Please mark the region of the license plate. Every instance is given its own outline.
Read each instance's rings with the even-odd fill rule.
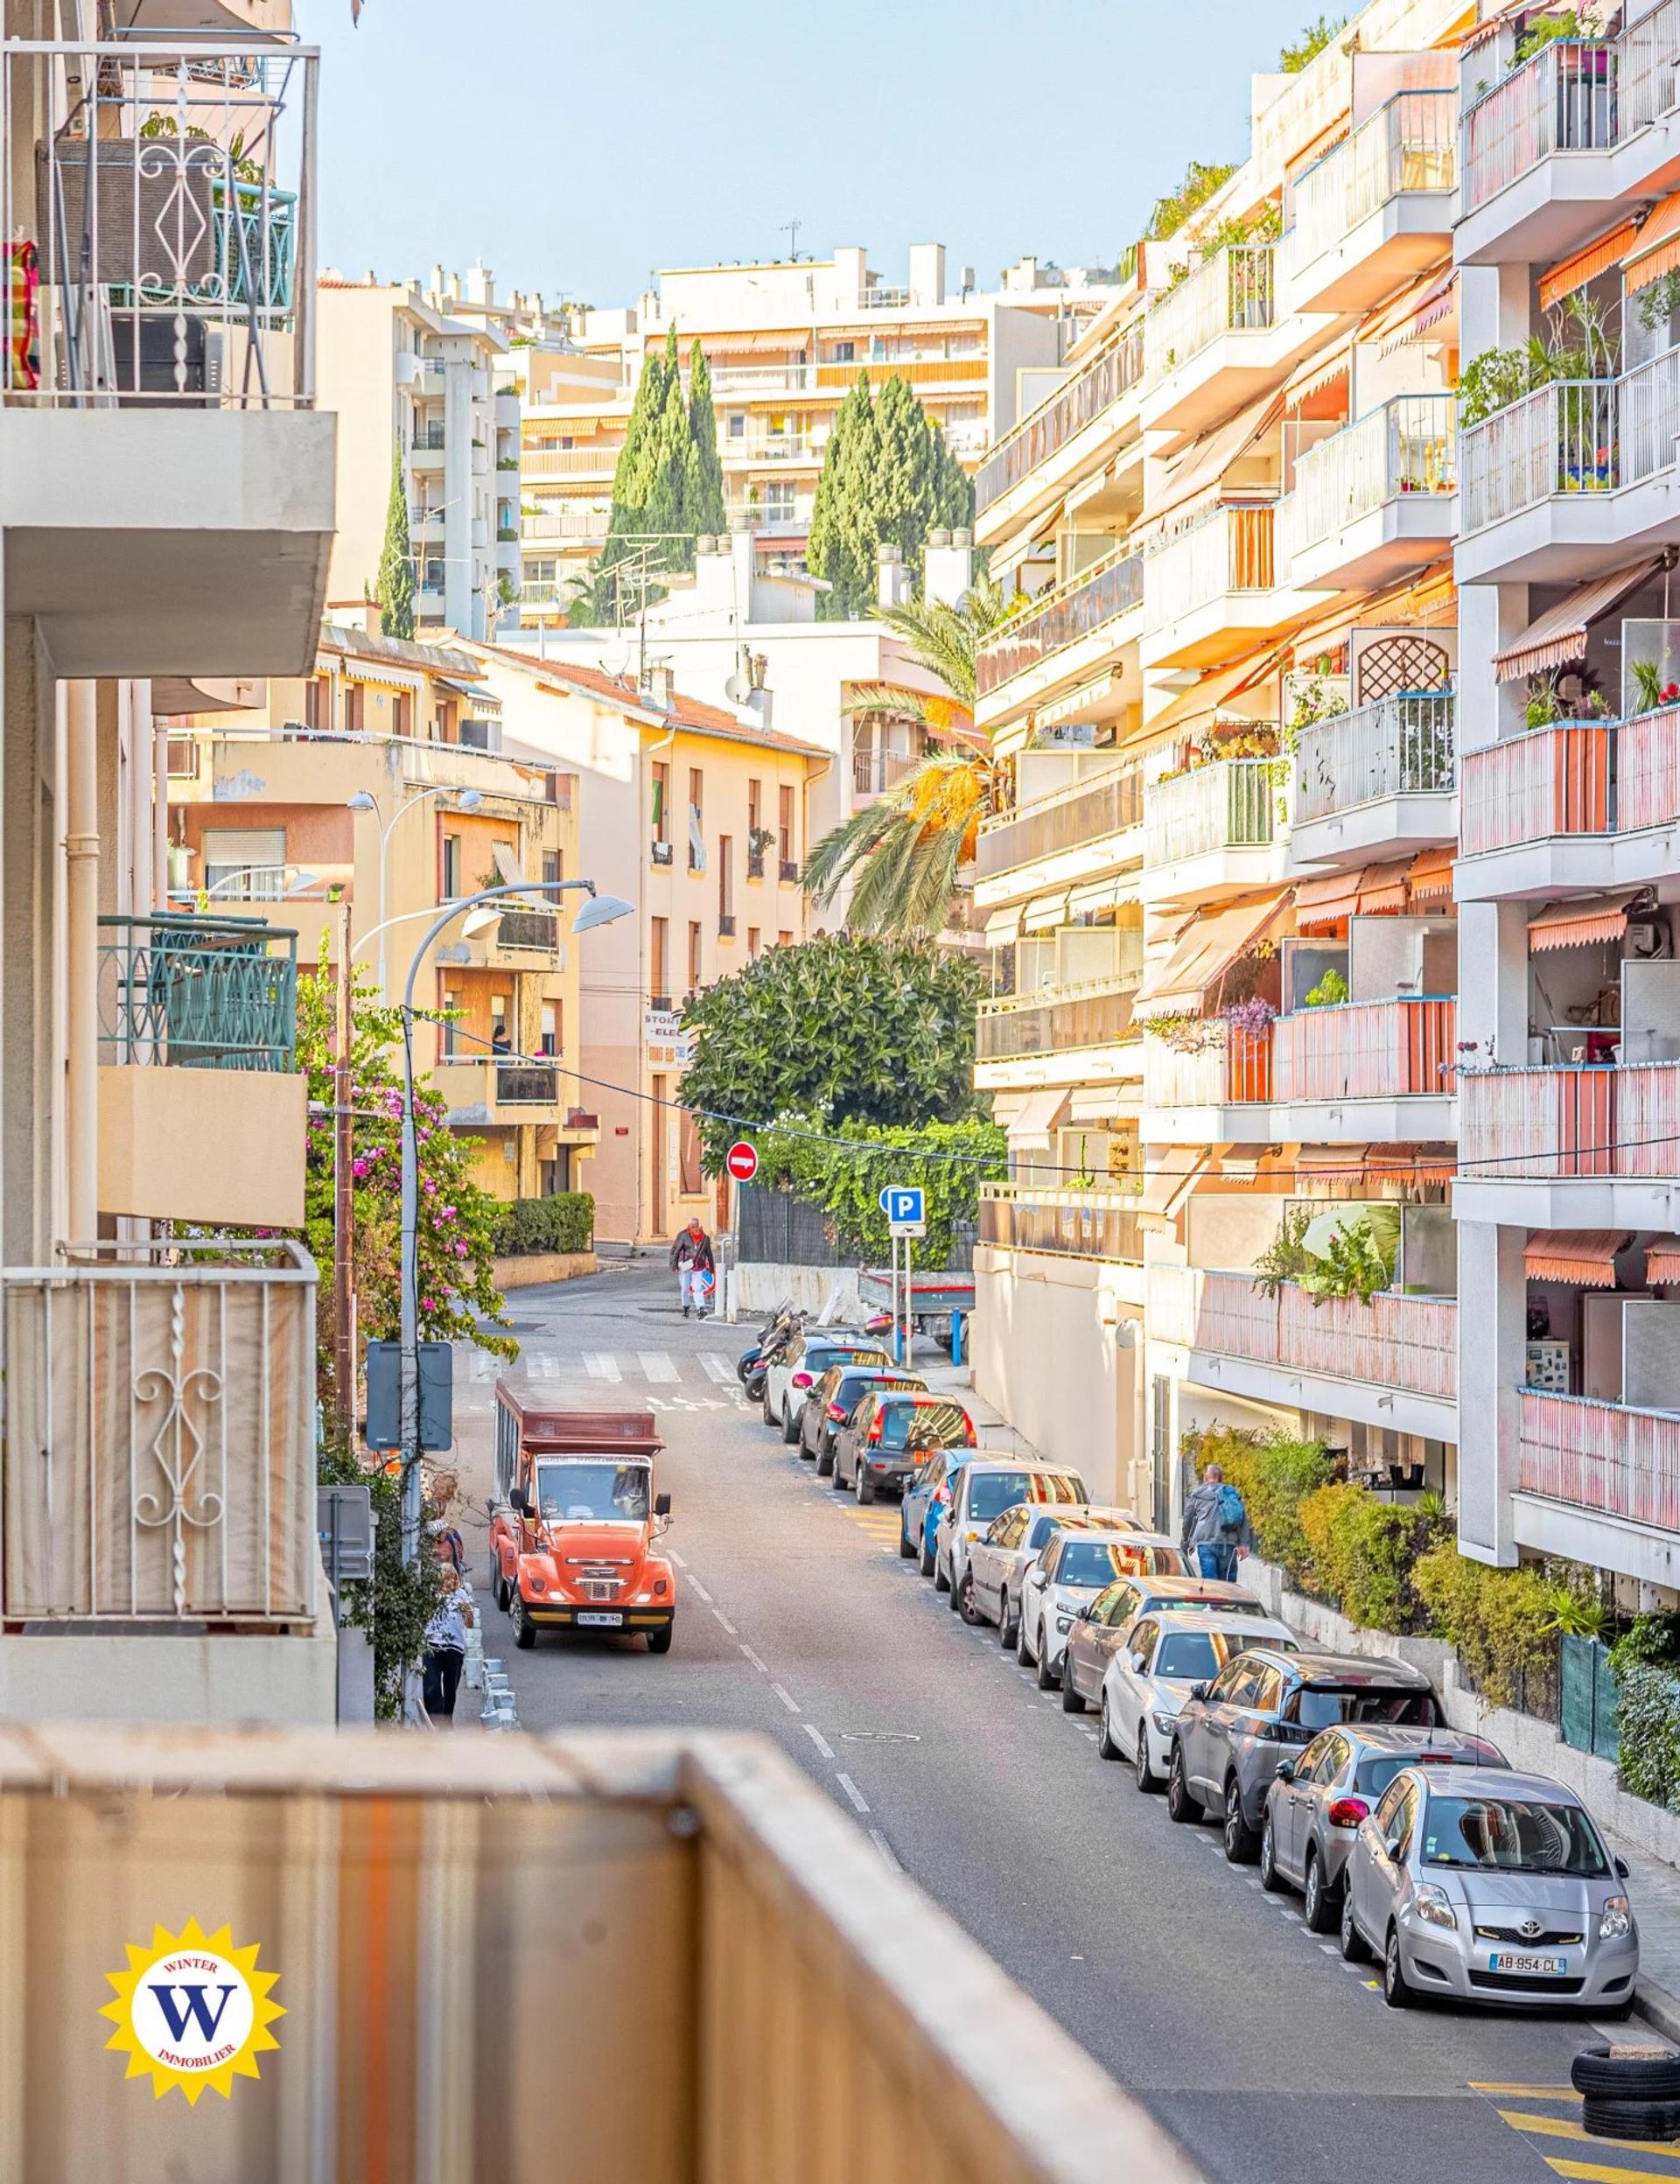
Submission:
[[[580,1611],[576,1619],[578,1625],[584,1627],[608,1628],[620,1628],[623,1622],[622,1614],[619,1613]]]
[[[1507,1952],[1494,1952],[1489,1956],[1489,1969],[1494,1972],[1526,1976],[1563,1976],[1567,1970],[1567,1960],[1562,1957]]]

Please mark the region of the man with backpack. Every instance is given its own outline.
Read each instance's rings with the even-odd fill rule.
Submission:
[[[1203,1474],[1203,1483],[1186,1500],[1180,1541],[1195,1572],[1206,1578],[1235,1580],[1239,1555],[1248,1551],[1252,1542],[1245,1504],[1236,1488],[1225,1480],[1221,1465],[1210,1462]]]

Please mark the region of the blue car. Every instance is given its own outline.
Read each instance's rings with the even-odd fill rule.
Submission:
[[[920,1574],[931,1578],[934,1570],[934,1538],[937,1524],[951,1498],[954,1480],[962,1466],[978,1454],[995,1455],[996,1452],[955,1446],[931,1450],[904,1488],[900,1502],[901,1522],[899,1553],[903,1559],[918,1559]]]

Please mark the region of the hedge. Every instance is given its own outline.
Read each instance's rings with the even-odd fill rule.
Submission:
[[[1616,1713],[1619,1743],[1619,1770],[1623,1787],[1632,1794],[1672,1811],[1680,1811],[1680,1679],[1663,1668],[1640,1662],[1619,1670]]]
[[[498,1256],[514,1256],[585,1252],[592,1248],[595,1200],[589,1193],[570,1193],[503,1202],[497,1208],[494,1225],[494,1248]]]

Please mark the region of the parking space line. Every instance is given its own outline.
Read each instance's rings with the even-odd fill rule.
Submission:
[[[1583,2184],[1651,2184],[1651,2179],[1658,2173],[1647,2169],[1633,2169],[1623,2166],[1575,2161],[1546,2156],[1546,2166],[1560,2177],[1583,2180]],[[1635,2150],[1642,2155],[1653,2150],[1642,2143]]]
[[[836,1775],[836,1780],[858,1813],[861,1815],[869,1814],[870,1808],[848,1774],[840,1771]]]
[[[1671,2163],[1680,2161],[1680,2150],[1647,2141],[1633,2141],[1587,2134],[1583,2125],[1572,2120],[1502,2109],[1498,2112],[1506,2124],[1527,2136],[1564,2139],[1593,2147],[1602,2146],[1637,2153],[1642,2157]]]
[[[833,1748],[814,1725],[807,1721],[802,1726],[808,1736],[811,1739],[822,1758],[831,1761],[836,1756]]]
[[[766,1663],[753,1649],[743,1642],[739,1648],[742,1653],[760,1673],[768,1675],[768,1670]]]
[[[886,1864],[893,1871],[902,1871],[902,1866],[879,1829],[872,1827],[869,1831],[870,1838]]]
[[[690,1574],[688,1578],[689,1586],[705,1605],[711,1606],[713,1597],[698,1578]]]
[[[738,1635],[736,1627],[731,1622],[719,1607],[713,1606],[712,1612],[723,1628],[731,1635]]]

